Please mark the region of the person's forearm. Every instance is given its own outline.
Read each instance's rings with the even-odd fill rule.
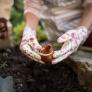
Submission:
[[[25,19],[26,25],[30,26],[32,29],[36,30],[39,20],[39,18],[33,14],[31,13],[26,13],[25,15]]]
[[[80,26],[85,26],[88,30],[92,24],[92,5],[88,5],[85,9],[83,16],[80,22]]]

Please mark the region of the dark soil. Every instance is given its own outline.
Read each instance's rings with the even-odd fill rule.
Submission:
[[[14,80],[14,87],[16,91],[17,92],[88,92],[84,90],[79,84],[77,77],[77,75],[66,63],[62,62],[55,65],[46,64],[44,65],[37,63],[33,61],[31,61],[22,54],[21,53],[18,48],[18,47],[15,48],[7,49],[3,50],[0,50],[0,76],[5,77],[9,76],[13,76]]]

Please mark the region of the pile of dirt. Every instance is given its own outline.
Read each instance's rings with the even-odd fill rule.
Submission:
[[[61,62],[55,65],[46,64],[44,65],[31,61],[26,57],[19,51],[18,47],[14,48],[10,48],[2,50],[0,50],[0,76],[5,77],[9,76],[13,76],[14,82],[14,87],[16,91],[17,92],[86,92],[79,84],[76,73],[65,63],[63,62]]]

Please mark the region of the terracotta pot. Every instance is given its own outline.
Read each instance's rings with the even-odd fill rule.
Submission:
[[[49,64],[53,62],[51,62],[53,58],[53,55],[54,51],[51,45],[49,44],[45,46],[41,49],[40,48],[40,53],[42,61],[46,62],[44,63],[49,63]]]

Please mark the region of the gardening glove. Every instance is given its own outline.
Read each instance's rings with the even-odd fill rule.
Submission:
[[[31,59],[38,62],[43,63],[41,60],[41,58],[39,54],[39,49],[41,49],[41,46],[37,40],[36,35],[36,31],[31,28],[32,27],[26,26],[24,30],[22,40],[20,46],[21,51],[27,56]]]
[[[55,51],[53,55],[54,59],[52,62],[54,64],[55,64],[65,59],[73,53],[76,52],[80,44],[81,44],[87,39],[88,35],[89,34],[87,29],[85,27],[81,26],[81,27],[76,28],[78,29],[70,30],[57,39],[57,42],[61,44],[63,43],[63,44],[60,50],[56,51]]]

